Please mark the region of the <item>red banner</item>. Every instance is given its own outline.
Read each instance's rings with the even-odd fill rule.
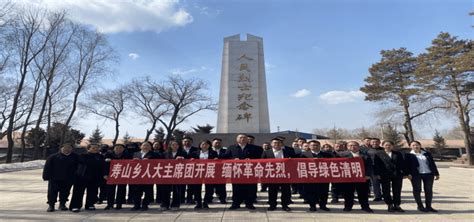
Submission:
[[[242,183],[323,183],[336,182],[340,183],[351,182],[365,182],[364,164],[361,158],[330,158],[326,159],[322,158],[315,159],[307,158],[294,158],[292,159],[269,159],[225,160],[201,160],[197,159],[183,160],[112,160],[110,167],[110,171],[107,183],[110,184],[207,184]]]

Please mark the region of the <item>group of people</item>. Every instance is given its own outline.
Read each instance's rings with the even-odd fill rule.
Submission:
[[[439,179],[439,174],[433,158],[429,152],[421,148],[421,144],[417,140],[410,143],[411,152],[405,153],[395,150],[392,141],[381,141],[377,138],[364,138],[362,145],[355,141],[336,143],[333,148],[330,144],[321,145],[320,141],[297,138],[291,146],[286,146],[283,137],[277,137],[261,146],[253,144],[255,137],[240,133],[236,138],[236,143],[224,148],[220,138],[201,141],[196,148],[193,144],[193,139],[185,136],[181,142],[172,141],[164,147],[161,143],[144,142],[138,146],[117,144],[111,150],[96,144],[90,144],[87,148],[87,152],[79,155],[73,152],[73,147],[69,144],[64,144],[57,153],[50,156],[44,165],[43,179],[48,181],[48,212],[56,211],[55,204],[59,196],[58,210],[80,212],[83,205],[84,194],[86,190],[85,210],[95,210],[95,203],[108,202],[104,210],[114,209],[119,210],[127,203],[133,204],[132,210],[148,210],[151,202],[159,202],[161,211],[179,209],[181,204],[195,204],[195,209],[208,209],[216,194],[221,204],[227,204],[226,184],[204,184],[204,198],[202,194],[202,184],[167,184],[115,185],[106,183],[111,160],[130,159],[238,159],[283,158],[362,158],[365,170],[365,182],[345,183],[332,183],[330,188],[330,183],[311,183],[293,184],[289,183],[273,184],[261,184],[261,191],[268,191],[268,211],[276,211],[278,194],[281,191],[281,210],[291,211],[292,194],[299,194],[311,211],[317,211],[317,204],[322,211],[331,211],[327,206],[330,191],[333,204],[342,196],[344,200],[344,211],[352,211],[356,191],[361,210],[372,213],[369,203],[369,196],[372,191],[375,198],[373,201],[385,201],[388,212],[405,212],[401,207],[401,191],[404,178],[409,178],[413,187],[413,195],[420,212],[438,212],[432,206],[434,180]],[[229,210],[237,210],[243,203],[248,210],[255,210],[258,188],[257,184],[232,184],[232,202]],[[425,204],[421,198],[421,191],[422,183],[425,195]],[[72,187],[72,196],[68,208],[66,204]]]

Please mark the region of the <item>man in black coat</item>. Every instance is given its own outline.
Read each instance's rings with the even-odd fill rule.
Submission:
[[[133,197],[134,206],[131,210],[135,211],[140,209],[146,211],[144,210],[148,210],[148,206],[153,198],[153,184],[142,184],[138,185],[133,185],[134,189],[133,190],[134,194],[132,195]],[[141,151],[134,153],[133,158],[137,160],[152,159],[162,159],[163,157],[158,153],[152,151],[152,144],[148,141],[141,144]],[[143,192],[145,196],[144,195],[143,201],[142,198]]]
[[[403,178],[408,175],[407,170],[408,165],[404,158],[404,155],[400,152],[393,150],[394,143],[390,141],[385,141],[381,144],[384,148],[384,151],[376,153],[375,158],[375,162],[374,173],[378,179],[380,179],[382,186],[382,192],[383,198],[388,207],[388,211],[391,212],[397,211],[400,212],[405,212],[400,206],[401,202],[401,193],[403,181]],[[392,189],[393,196],[390,194]]]
[[[309,204],[310,208],[310,211],[316,211],[316,203],[319,203],[320,210],[329,211],[331,210],[326,206],[327,204],[329,188],[329,183],[306,183],[304,187],[304,191],[305,199]],[[330,153],[324,152],[320,150],[321,146],[320,142],[315,140],[308,141],[311,151],[310,153],[306,151],[301,154],[301,158],[333,158],[334,156]]]
[[[193,141],[192,137],[187,136],[183,138],[182,142],[182,146],[183,150],[186,154],[186,155],[185,159],[189,159],[191,158],[191,154],[198,151],[200,149],[192,145]],[[181,190],[181,199],[183,203],[186,199],[186,204],[195,204],[195,202],[193,196],[193,191],[190,187],[190,185],[187,185],[183,184]]]
[[[364,163],[365,173],[365,182],[346,183],[342,183],[338,184],[338,185],[344,196],[344,211],[351,211],[354,204],[354,192],[357,191],[359,203],[362,210],[371,213],[373,212],[369,205],[368,197],[369,193],[370,175],[372,175],[373,168],[372,167],[372,161],[368,154],[360,150],[359,144],[355,141],[350,141],[348,144],[348,151],[338,153],[338,157],[349,158],[354,158],[358,157],[362,158]]]
[[[208,204],[212,202],[213,197],[212,197],[215,185],[206,183],[205,186],[205,191],[204,202],[201,194],[202,188],[202,184],[196,184],[188,185],[190,189],[191,189],[193,193],[194,199],[196,203],[195,209],[209,209]],[[218,153],[211,149],[212,143],[207,140],[203,140],[199,146],[200,150],[199,150],[190,154],[192,159],[218,159]]]
[[[98,188],[100,184],[104,178],[105,164],[105,158],[99,152],[99,145],[95,144],[89,144],[87,149],[87,153],[84,153],[79,156],[79,160],[78,169],[76,173],[76,179],[74,185],[73,192],[69,208],[71,211],[76,213],[79,212],[83,205],[83,198],[86,188],[87,190],[86,194],[85,209],[88,210],[96,210],[94,204],[97,202]]]
[[[224,159],[225,157],[226,148],[222,146],[222,140],[219,138],[214,138],[212,141],[212,149],[218,153],[218,159]],[[221,204],[225,204],[228,202],[226,201],[227,195],[226,188],[226,184],[215,184],[214,186],[215,192],[217,195],[219,199]]]
[[[291,186],[287,183],[282,184],[268,184],[269,208],[266,210],[271,211],[276,210],[278,191],[281,190],[281,199],[282,209],[285,211],[291,211],[288,205],[290,204],[291,196]],[[288,149],[283,149],[283,144],[281,140],[277,138],[273,138],[271,142],[271,149],[265,150],[262,155],[262,159],[275,159],[291,158],[295,154]]]
[[[126,200],[125,201],[126,191],[126,184],[122,184],[118,185],[114,184],[107,184],[107,196],[106,194],[107,201],[107,206],[103,210],[108,210],[112,208],[115,202],[116,206],[117,211],[118,210],[122,209],[122,204],[124,204]],[[125,150],[125,146],[121,144],[116,144],[113,149],[113,152],[109,152],[105,154],[105,165],[106,163],[104,175],[108,177],[110,170],[110,164],[111,160],[118,160],[131,159],[131,155]]]
[[[55,209],[55,205],[59,192],[59,203],[60,201],[59,209],[64,211],[68,209],[65,204],[67,202],[70,192],[71,188],[74,183],[75,174],[77,169],[78,163],[78,155],[72,152],[73,148],[71,144],[63,144],[59,152],[48,157],[45,163],[43,171],[43,180],[48,181],[48,196],[47,194],[49,208],[46,210],[49,212],[53,212]]]
[[[375,166],[375,155],[380,152],[383,152],[384,150],[381,146],[380,148],[380,143],[381,143],[379,138],[371,138],[370,143],[370,148],[368,148],[365,152],[368,154],[372,161],[372,165],[374,169]],[[376,202],[378,201],[382,201],[382,195],[381,184],[380,179],[376,179],[378,178],[373,174],[372,176],[371,174],[371,184],[372,190],[374,194],[374,200],[372,200]]]
[[[247,135],[243,134],[239,134],[236,140],[237,144],[232,145],[227,148],[225,155],[225,159],[257,159],[261,158],[262,152],[257,146],[248,143],[248,139]],[[241,203],[245,201],[246,208],[252,210],[256,209],[253,204],[256,195],[256,191],[254,188],[257,184],[232,184],[232,199],[233,203],[229,209],[234,210],[240,208]]]

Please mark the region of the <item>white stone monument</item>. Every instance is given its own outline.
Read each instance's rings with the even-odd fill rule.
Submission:
[[[268,107],[263,46],[263,38],[247,34],[247,40],[241,40],[239,35],[235,35],[224,38],[224,45],[222,63],[219,104],[218,110],[217,133],[270,133],[270,129]]]

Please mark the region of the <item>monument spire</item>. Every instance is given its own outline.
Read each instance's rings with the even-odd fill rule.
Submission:
[[[264,55],[263,48],[263,38],[248,34],[245,41],[241,40],[239,35],[235,35],[224,38],[224,44],[222,64],[220,90],[217,129],[217,133],[269,133],[270,129],[268,109],[268,104],[266,84]]]

